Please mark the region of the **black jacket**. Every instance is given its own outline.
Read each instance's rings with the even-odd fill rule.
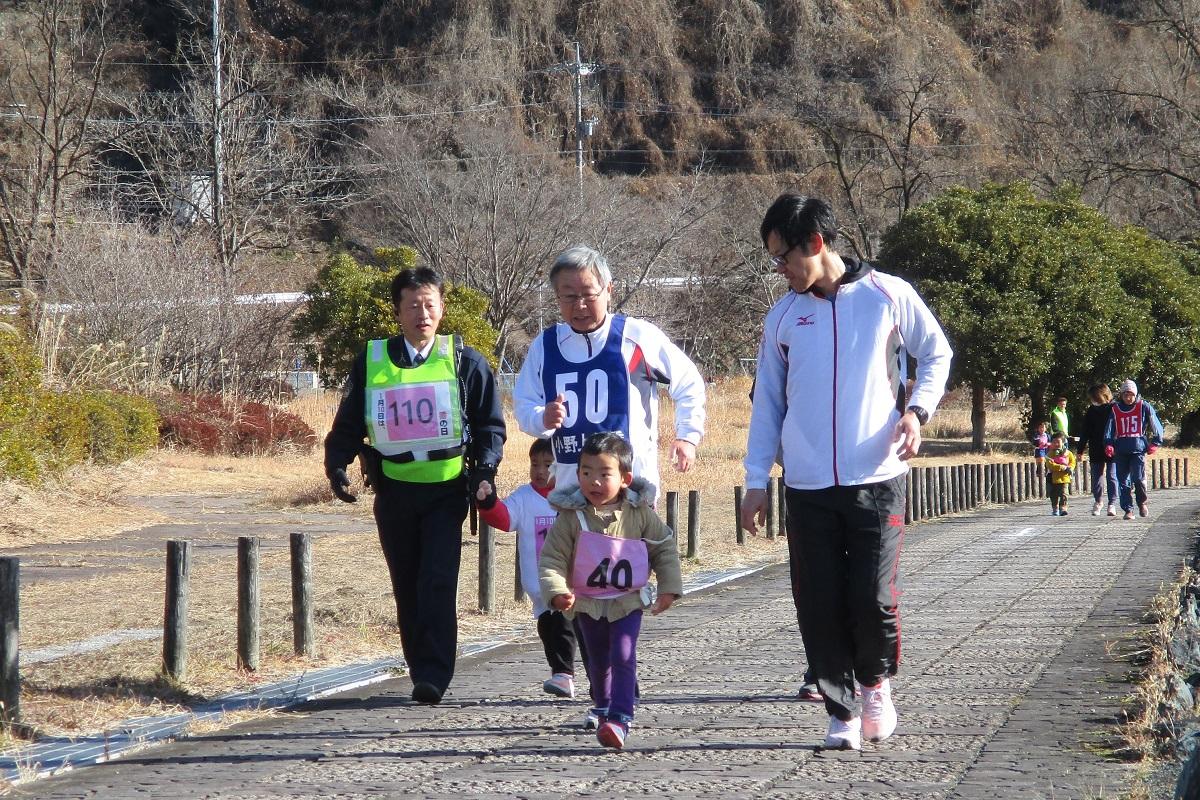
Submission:
[[[1111,402],[1100,405],[1090,404],[1084,415],[1082,434],[1079,438],[1077,446],[1077,454],[1082,455],[1086,447],[1088,454],[1089,460],[1095,463],[1102,463],[1110,460],[1105,455],[1105,433],[1107,424],[1112,412]]]
[[[502,458],[506,431],[499,391],[491,367],[479,352],[469,347],[462,347],[458,371],[464,395],[463,402],[469,438],[465,455],[469,465],[498,465]],[[330,431],[325,440],[324,464],[327,475],[334,470],[348,466],[364,447],[367,434],[365,416],[366,348],[354,362]],[[387,339],[387,354],[398,365],[405,369],[412,365],[402,336]]]

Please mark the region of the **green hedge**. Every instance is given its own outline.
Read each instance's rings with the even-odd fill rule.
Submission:
[[[61,472],[70,465],[86,461],[103,464],[118,463],[149,450],[157,444],[159,420],[153,404],[144,398],[103,390],[48,391],[41,386],[41,363],[27,341],[12,334],[0,333],[0,476],[33,484]]]

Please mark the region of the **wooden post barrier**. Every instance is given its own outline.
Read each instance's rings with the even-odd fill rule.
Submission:
[[[1190,459],[1186,457],[1183,460],[1183,485],[1190,485],[1189,472],[1189,465]]]
[[[959,490],[959,470],[958,465],[954,465],[946,470],[949,475],[950,483],[950,511],[957,513],[962,510],[962,496]]]
[[[931,496],[930,489],[932,484],[932,480],[929,467],[922,467],[920,475],[919,497],[921,505],[920,516],[921,520],[929,520],[932,516]]]
[[[698,490],[689,490],[688,501],[687,532],[687,543],[686,558],[696,558],[698,554],[700,530],[700,494]]]
[[[1016,477],[1017,467],[1016,462],[1011,461],[1006,463],[1008,478],[1008,502],[1013,503],[1017,502],[1016,485]]]
[[[495,533],[491,525],[481,519],[479,523],[478,584],[478,607],[481,612],[487,614],[494,613],[496,606],[495,575]]]
[[[766,498],[765,533],[767,539],[774,539],[777,531],[776,524],[776,515],[775,511],[776,503],[776,488],[775,483],[769,476],[766,488],[767,493]]]
[[[0,728],[8,728],[20,721],[19,627],[19,559],[14,557],[0,557]]]
[[[936,516],[936,480],[935,471],[931,466],[924,468],[924,490],[925,518],[929,519]]]
[[[190,543],[185,540],[168,540],[166,551],[166,565],[162,663],[162,672],[168,677],[179,680],[185,678],[187,663],[187,616],[190,572]]]
[[[787,537],[787,520],[786,487],[783,477],[780,476],[775,479],[777,488],[777,532],[780,537]]]
[[[905,477],[905,503],[904,520],[906,526],[911,525],[914,519],[913,512],[913,482],[914,468],[910,467]]]
[[[941,485],[939,467],[929,467],[929,498],[931,516],[936,517],[940,516],[942,512],[941,499]]]
[[[909,505],[911,509],[911,522],[920,522],[920,504],[921,468],[914,466],[910,468],[907,490],[909,494]]]
[[[678,491],[669,491],[666,493],[665,508],[665,524],[675,533],[678,539],[679,530],[677,526],[678,516]]]
[[[260,660],[259,610],[260,606],[259,579],[259,538],[246,536],[238,537],[237,566],[238,600],[237,621],[237,668],[252,671],[258,670]]]
[[[520,602],[524,597],[524,591],[521,579],[521,561],[519,545],[514,537],[514,573],[513,596],[514,602]]]
[[[315,640],[313,602],[314,588],[312,570],[312,546],[311,535],[304,533],[290,533],[290,558],[292,587],[293,645],[295,655],[311,658],[315,656]]]
[[[472,501],[469,505],[468,519],[469,521],[469,529],[470,535],[474,536],[478,535],[479,518],[476,503]]]
[[[734,486],[735,523],[736,541],[738,545],[745,545],[745,533],[740,522],[740,518],[743,496],[743,486]]]
[[[932,468],[934,474],[935,486],[935,498],[936,512],[938,516],[944,516],[949,512],[947,490],[947,485],[946,468],[943,466]]]

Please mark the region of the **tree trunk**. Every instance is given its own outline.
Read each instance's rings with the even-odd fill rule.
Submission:
[[[982,385],[974,384],[971,391],[972,404],[971,413],[972,435],[972,452],[983,452],[985,448],[986,408],[985,403],[985,390]]]

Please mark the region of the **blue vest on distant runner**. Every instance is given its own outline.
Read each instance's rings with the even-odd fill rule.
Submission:
[[[583,443],[590,433],[617,431],[629,439],[629,383],[628,368],[622,354],[622,346],[625,316],[613,315],[605,346],[589,360],[579,363],[566,361],[558,347],[555,325],[543,332],[544,360],[542,374],[544,396],[549,403],[561,393],[565,398],[566,414],[563,424],[551,437],[557,463],[577,464]]]

